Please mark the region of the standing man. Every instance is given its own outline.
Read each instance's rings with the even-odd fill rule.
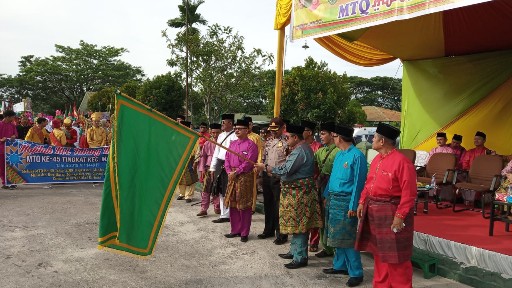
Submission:
[[[106,146],[107,136],[106,132],[104,128],[100,126],[102,116],[101,113],[97,112],[92,114],[91,119],[93,124],[91,128],[87,129],[86,135],[87,139],[87,143],[89,148],[94,148],[104,146]]]
[[[195,184],[198,180],[197,173],[195,170],[193,165],[196,153],[191,153],[189,160],[181,178],[178,187],[178,195],[177,200],[184,200],[188,203],[192,202],[193,197],[195,189]],[[190,129],[191,122],[187,121],[181,121],[180,124]],[[194,148],[197,149],[197,146]]]
[[[208,127],[207,123],[203,122],[201,122],[199,128],[199,134],[200,134],[204,137],[199,138],[199,149],[203,149],[202,148],[207,141],[208,140],[205,140],[210,138],[210,134],[208,132]]]
[[[336,154],[339,150],[334,143],[334,138],[332,133],[335,132],[335,126],[334,122],[328,122],[320,124],[320,137],[321,141],[325,146],[319,149],[315,154],[315,163],[319,174],[316,180],[316,186],[319,192],[319,196],[322,215],[324,215],[324,228],[320,230],[320,240],[324,249],[314,255],[320,258],[329,257],[334,254],[334,249],[327,244],[326,230],[328,223],[326,219],[328,218],[328,210],[327,203],[323,197],[322,193],[325,189],[329,180],[329,179]]]
[[[6,163],[5,162],[5,142],[9,139],[14,140],[18,137],[16,126],[13,121],[16,115],[14,111],[10,110],[6,110],[2,113],[4,118],[0,121],[0,163]],[[0,168],[0,176],[2,180],[2,189],[14,189],[18,186],[14,185],[6,186],[6,179],[5,166],[6,165],[2,164]]]
[[[489,149],[485,147],[486,138],[486,134],[480,131],[477,131],[474,137],[474,142],[475,148],[469,150],[465,152],[461,160],[461,163],[462,169],[467,171],[469,170],[474,159],[479,156],[487,154],[496,154],[495,151],[489,150]]]
[[[213,178],[208,176],[208,174],[211,164],[212,159],[215,149],[216,145],[214,143],[207,141],[203,146],[200,153],[200,157],[198,167],[198,171],[200,174],[200,178],[204,179],[203,190],[201,194],[201,209],[197,216],[206,216],[210,203],[210,198],[212,198],[214,209],[215,214],[220,214],[220,210],[219,195],[212,195],[212,184]],[[218,137],[221,132],[221,124],[217,123],[211,123],[210,126],[210,130],[211,140],[216,141],[218,140]],[[219,175],[215,175],[214,179],[215,178]]]
[[[426,161],[427,164],[430,158],[431,158],[433,154],[438,153],[445,153],[454,154],[453,150],[450,146],[446,144],[447,142],[447,137],[445,132],[438,132],[436,136],[436,142],[438,146],[434,148],[430,151]]]
[[[256,144],[248,138],[249,128],[249,123],[245,120],[240,119],[236,121],[235,129],[235,133],[238,139],[231,142],[229,148],[233,151],[243,156],[249,160],[243,159],[234,154],[227,152],[225,159],[225,169],[228,176],[228,183],[225,198],[225,204],[230,210],[230,216],[231,232],[224,236],[228,238],[241,237],[241,242],[247,242],[251,224],[252,217],[253,197],[253,190],[255,184],[253,170],[258,157],[258,148]]]
[[[20,124],[16,126],[17,131],[18,135],[18,139],[24,140],[28,132],[31,128],[28,117],[25,115],[23,115],[20,120]]]
[[[454,154],[456,157],[457,169],[461,169],[462,165],[461,164],[461,160],[466,150],[461,144],[463,139],[463,135],[454,134],[452,140],[450,144],[448,144],[452,149]]]
[[[262,184],[264,200],[265,224],[263,232],[257,236],[259,239],[263,239],[275,236],[274,244],[281,245],[288,241],[288,236],[285,234],[281,234],[279,222],[279,205],[281,193],[281,187],[280,176],[263,171],[262,176]],[[288,145],[283,134],[285,126],[283,120],[280,118],[272,118],[268,130],[271,131],[272,137],[266,141],[264,155],[264,164],[274,168],[282,165],[286,162],[287,151]]]
[[[304,141],[309,144],[315,154],[322,146],[320,142],[315,141],[314,136],[316,125],[316,123],[309,121],[305,120],[301,120],[301,126],[305,127],[304,134],[303,132]]]
[[[67,141],[65,132],[61,129],[61,120],[57,118],[55,118],[52,122],[52,126],[53,128],[51,133],[50,134],[50,141],[52,146],[57,146],[61,147],[66,145]]]
[[[64,120],[64,127],[65,129],[63,130],[65,134],[66,138],[66,142],[65,146],[70,147],[75,147],[75,143],[77,142],[78,138],[78,134],[76,130],[72,127],[72,121],[69,117],[65,119]]]
[[[366,180],[367,168],[367,163],[364,154],[353,145],[353,138],[354,128],[343,126],[335,126],[335,133],[333,135],[335,144],[340,150],[336,155],[334,162],[332,171],[327,188],[324,192],[324,197],[326,200],[328,209],[327,228],[327,244],[331,247],[335,247],[335,252],[332,268],[322,269],[325,274],[348,274],[350,277],[346,285],[349,287],[354,287],[362,283],[363,279],[363,271],[360,252],[355,250],[354,247],[356,238],[358,221],[356,213],[362,189]]]
[[[371,147],[379,152],[371,163],[370,170],[357,209],[357,215],[360,221],[356,242],[355,249],[361,251],[370,251],[374,257],[374,272],[373,287],[412,287],[412,267],[411,260],[413,244],[414,220],[412,210],[417,193],[416,186],[416,173],[413,164],[401,153],[395,149],[395,142],[400,133],[398,129],[387,124],[379,123]]]
[[[309,121],[305,120],[301,120],[301,124],[305,129],[303,135],[305,142],[309,144],[314,154],[322,147],[321,143],[315,141],[314,136],[316,125],[316,123]],[[314,228],[310,231],[309,242],[309,252],[318,252],[318,247],[320,240],[319,228]],[[316,182],[319,173],[315,173],[314,178]]]
[[[264,146],[263,141],[260,136],[252,131],[254,126],[252,120],[253,122],[252,117],[246,116],[243,119],[248,122],[249,126],[249,131],[248,138],[256,144],[258,148],[258,155],[257,162],[261,164],[262,160],[264,150]]]
[[[258,168],[272,174],[279,175],[281,180],[281,194],[279,210],[279,218],[280,232],[292,235],[291,243],[289,252],[284,254],[278,254],[282,259],[293,259],[290,263],[283,265],[290,270],[307,266],[308,262],[308,240],[309,230],[322,226],[322,221],[318,199],[318,195],[313,177],[314,169],[314,155],[309,145],[303,140],[304,126],[286,125],[287,130],[285,138],[289,147],[292,151],[287,157],[285,163],[275,167],[265,164],[257,164]]]
[[[219,218],[211,222],[218,223],[229,222],[229,207],[224,206],[224,197],[226,192],[228,180],[228,176],[224,168],[226,150],[216,146],[212,159],[210,169],[210,177],[214,179],[213,183],[220,186],[220,205],[221,213]],[[228,148],[231,142],[238,139],[233,129],[234,119],[234,114],[224,114],[221,116],[222,122],[221,122],[223,131],[218,138],[218,144]],[[215,175],[219,175],[216,178]]]
[[[49,139],[49,134],[46,130],[45,128],[48,122],[47,118],[40,117],[36,119],[36,123],[28,132],[24,140],[40,144],[47,144],[47,140]]]

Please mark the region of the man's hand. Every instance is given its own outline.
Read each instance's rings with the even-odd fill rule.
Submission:
[[[391,226],[391,230],[396,233],[400,232],[404,227],[404,220],[398,217],[394,217],[394,218],[393,222]]]
[[[7,139],[8,138],[4,137],[0,139],[1,142],[5,142]]]
[[[355,217],[357,215],[356,212],[357,211],[349,210],[347,214],[347,215],[350,219],[350,217]]]
[[[358,219],[361,219],[363,215],[363,205],[361,204],[359,204],[356,212]]]

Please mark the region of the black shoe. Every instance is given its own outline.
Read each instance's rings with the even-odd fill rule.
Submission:
[[[212,220],[213,223],[221,223],[230,222],[229,218],[219,218],[215,220]]]
[[[320,251],[321,252],[315,254],[316,257],[321,258],[331,257],[333,256],[332,254],[328,254],[325,250],[324,250]]]
[[[280,245],[285,244],[288,240],[285,238],[277,238],[272,242],[276,245]]]
[[[284,264],[285,267],[289,269],[295,269],[303,267],[306,267],[308,265],[308,261],[306,259],[305,261],[297,262],[293,261],[287,264]]]
[[[287,253],[283,254],[278,254],[278,256],[284,259],[293,259],[293,254]]]
[[[243,242],[247,242],[248,240],[248,236],[241,236],[241,237],[240,241]]]
[[[357,286],[363,282],[363,277],[350,277],[346,284],[349,287],[353,287]]]
[[[331,267],[332,268],[328,268],[322,269],[323,273],[328,274],[337,274],[348,275],[348,271],[344,270],[338,270]]]
[[[10,186],[9,186],[4,185],[0,188],[8,190],[11,189]]]
[[[240,237],[240,234],[234,234],[231,233],[223,235],[227,238],[231,238]]]
[[[183,195],[179,195],[176,199],[177,200],[183,200],[184,198],[184,196]]]
[[[9,186],[9,189],[13,190],[18,188],[18,186],[14,184],[13,184]]]
[[[186,203],[191,203],[192,201],[192,199],[185,199]]]
[[[269,237],[274,237],[274,234],[269,234],[263,233],[258,235],[257,234],[257,238],[262,239],[271,238]]]

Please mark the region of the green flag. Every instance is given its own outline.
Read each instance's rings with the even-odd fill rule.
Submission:
[[[103,193],[99,229],[99,248],[106,247],[141,256],[151,255],[166,215],[171,198],[197,142],[198,134],[144,105],[128,97],[116,95],[116,103],[113,136],[106,172]]]

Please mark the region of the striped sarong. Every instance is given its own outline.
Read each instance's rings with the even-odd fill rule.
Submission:
[[[281,183],[281,196],[279,208],[279,217],[280,233],[285,234],[309,233],[309,229],[322,227],[322,221],[318,199],[318,195],[316,191],[315,182],[312,177],[289,181]]]

